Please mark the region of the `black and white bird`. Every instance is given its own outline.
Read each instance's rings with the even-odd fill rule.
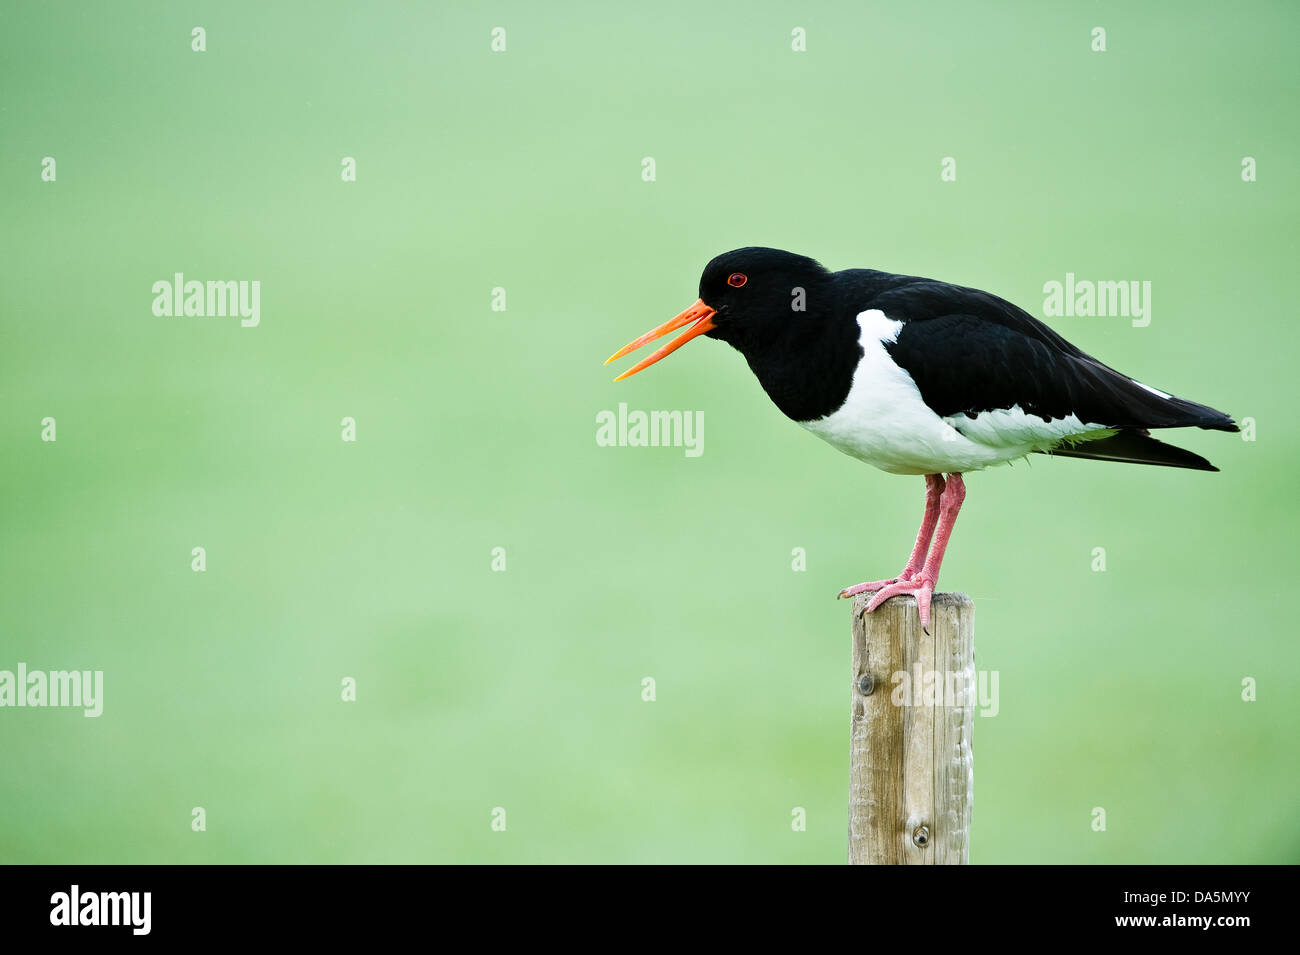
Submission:
[[[725,341],[741,352],[768,396],[786,416],[849,455],[891,473],[926,477],[925,514],[910,557],[899,575],[842,589],[841,598],[875,590],[867,610],[900,593],[916,595],[922,626],[928,628],[930,603],[950,534],[966,492],[961,475],[1037,453],[1213,471],[1217,469],[1201,456],[1150,437],[1150,428],[1197,427],[1231,432],[1239,430],[1229,415],[1137,381],[1092,358],[1016,305],[989,293],[925,278],[861,269],[830,272],[811,258],[771,248],[751,247],[720,254],[706,266],[699,283],[699,300],[680,314],[617,351],[606,364],[674,330],[690,325],[687,331],[616,378],[628,378],[700,335]]]

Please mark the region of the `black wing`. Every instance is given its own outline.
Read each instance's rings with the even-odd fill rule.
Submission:
[[[1013,304],[984,292],[927,280],[913,280],[896,285],[875,297],[872,304],[890,318],[905,322],[895,342],[885,344],[893,360],[911,375],[928,407],[943,416],[1018,407],[1027,413],[1053,420],[1075,414],[1084,423],[1131,429],[1190,427],[1235,431],[1239,429],[1228,415],[1204,405],[1172,396],[1164,397],[1095,359]]]

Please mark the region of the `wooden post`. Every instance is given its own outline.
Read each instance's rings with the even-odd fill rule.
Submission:
[[[914,596],[893,597],[869,615],[862,612],[871,594],[858,595],[853,601],[849,859],[851,864],[967,864],[969,860],[969,829],[972,812],[973,767],[971,742],[976,688],[973,647],[973,601],[965,594],[936,593],[931,608],[930,636],[921,629]]]

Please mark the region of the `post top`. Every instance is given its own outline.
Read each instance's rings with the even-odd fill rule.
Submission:
[[[932,595],[931,605],[932,609],[944,607],[963,608],[974,608],[974,602],[970,595],[962,592],[937,592]],[[861,614],[875,592],[867,592],[854,597],[853,610],[855,615]],[[916,606],[916,596],[909,594],[905,594],[890,598],[890,601],[901,601],[912,608]]]

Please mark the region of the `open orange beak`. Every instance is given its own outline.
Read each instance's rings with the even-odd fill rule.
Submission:
[[[660,348],[614,379],[618,381],[631,376],[669,355],[690,340],[714,328],[714,324],[711,320],[717,311],[698,299],[693,305],[672,319],[648,332],[621,348],[606,360],[608,364],[650,342],[686,325],[694,323],[691,328],[668,344]]]

